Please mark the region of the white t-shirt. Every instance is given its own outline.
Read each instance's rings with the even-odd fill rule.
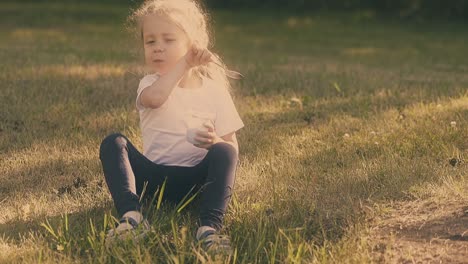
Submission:
[[[156,81],[159,76],[155,74],[151,74],[142,78],[137,91],[136,106],[139,111],[140,119],[140,126],[142,134],[143,144],[143,154],[149,159],[157,164],[175,166],[191,167],[197,165],[205,156],[208,150],[196,147],[187,140],[187,120],[189,113],[200,113],[205,116],[209,116],[212,120],[214,125],[216,134],[221,137],[238,130],[244,126],[231,97],[227,89],[217,86],[215,81],[207,78],[202,78],[202,87],[195,89],[175,87],[166,101],[163,105],[156,109],[146,108],[141,104],[140,99],[142,91]]]

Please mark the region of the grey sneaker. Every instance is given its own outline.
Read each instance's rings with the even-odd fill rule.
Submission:
[[[201,247],[208,253],[217,255],[218,254],[225,255],[229,255],[233,253],[233,251],[231,247],[230,242],[229,236],[225,235],[221,235],[217,234],[215,229],[211,227],[207,226],[202,226],[197,230],[196,238]]]
[[[148,220],[144,219],[139,223],[134,219],[130,217],[123,217],[119,220],[119,224],[116,228],[109,230],[106,236],[105,243],[107,247],[113,244],[118,241],[133,240],[131,241],[137,242],[141,241],[147,234],[151,229]]]

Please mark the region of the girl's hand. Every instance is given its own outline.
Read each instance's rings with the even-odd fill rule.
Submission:
[[[203,124],[208,130],[209,131],[197,131],[195,138],[194,138],[196,142],[199,142],[196,144],[193,145],[200,148],[208,149],[213,145],[219,142],[224,141],[219,137],[218,137],[214,131],[214,127],[212,123],[211,122],[207,122]]]
[[[212,54],[209,50],[197,48],[196,46],[192,46],[192,48],[188,50],[188,51],[185,56],[185,59],[190,68],[195,67],[200,65],[204,65],[212,61]]]

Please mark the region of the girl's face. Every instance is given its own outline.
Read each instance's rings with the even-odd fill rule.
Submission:
[[[173,23],[167,18],[160,15],[149,15],[144,18],[142,25],[142,29],[144,45],[145,59],[146,63],[151,69],[153,71],[162,75],[166,73],[187,53],[189,45],[189,41],[184,31],[180,29],[177,25]]]

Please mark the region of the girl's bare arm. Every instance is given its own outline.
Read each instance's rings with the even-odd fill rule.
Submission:
[[[204,65],[211,61],[212,53],[206,49],[200,49],[193,47],[182,57],[170,71],[163,75],[149,87],[142,91],[140,99],[143,106],[151,108],[159,108],[168,98],[174,88],[188,71],[191,68],[200,65]]]
[[[173,90],[185,74],[189,68],[187,62],[183,56],[177,63],[172,70],[161,76],[149,87],[143,90],[141,94],[140,101],[143,106],[150,108],[159,108],[167,99]]]

